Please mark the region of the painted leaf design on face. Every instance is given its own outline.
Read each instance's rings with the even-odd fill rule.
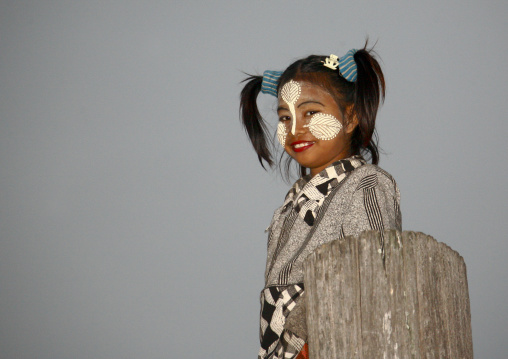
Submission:
[[[301,92],[301,87],[299,83],[295,81],[291,80],[284,85],[281,91],[281,96],[284,101],[288,104],[292,117],[291,122],[292,120],[292,127],[291,132],[294,136],[296,127],[296,119],[295,108],[294,106],[300,96]]]
[[[337,136],[341,129],[342,129],[342,125],[339,120],[332,115],[323,113],[318,113],[313,115],[307,125],[304,125],[304,127],[308,127],[313,136],[321,140],[328,140],[332,139]]]
[[[277,128],[277,137],[279,142],[284,149],[286,143],[286,139],[287,133],[285,124],[283,122],[279,122]]]
[[[295,104],[299,97],[301,92],[301,87],[299,83],[295,81],[291,80],[289,82],[284,85],[281,91],[281,96],[284,101],[289,104]]]

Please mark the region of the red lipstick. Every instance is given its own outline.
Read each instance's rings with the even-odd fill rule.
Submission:
[[[313,146],[315,142],[311,141],[296,141],[290,144],[294,152],[302,152],[308,149]]]

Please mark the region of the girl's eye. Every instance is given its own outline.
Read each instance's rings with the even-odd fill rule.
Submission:
[[[307,116],[311,116],[315,114],[321,112],[319,111],[307,111],[305,115]]]
[[[291,117],[290,119],[290,116],[280,116],[279,119],[279,121],[283,122],[288,121],[290,121]]]

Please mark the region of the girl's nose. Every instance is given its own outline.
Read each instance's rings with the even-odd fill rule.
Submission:
[[[304,127],[305,123],[305,121],[302,117],[298,116],[296,118],[295,126],[294,124],[295,132],[291,131],[293,135],[306,133],[305,132],[308,130],[306,129],[308,128]]]

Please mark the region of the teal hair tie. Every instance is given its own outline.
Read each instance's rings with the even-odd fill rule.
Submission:
[[[332,54],[323,61],[324,66],[329,68],[333,70],[339,70],[340,75],[346,80],[350,82],[356,82],[357,78],[357,67],[356,63],[354,59],[354,54],[358,51],[355,49],[351,49],[344,56],[339,59],[336,55]]]
[[[278,97],[277,88],[279,80],[283,72],[281,71],[270,71],[268,70],[263,72],[263,79],[261,88],[261,92],[267,94],[269,94],[273,96]]]
[[[354,54],[358,51],[355,49],[350,49],[344,56],[339,59],[339,71],[343,78],[350,82],[356,82],[357,78],[357,67],[356,63],[354,59]]]

